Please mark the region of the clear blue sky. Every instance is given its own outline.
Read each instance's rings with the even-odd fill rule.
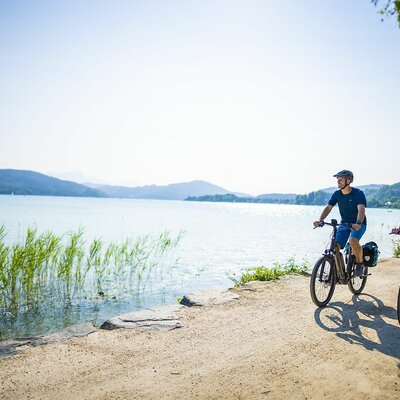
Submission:
[[[399,131],[400,79],[400,30],[393,19],[382,23],[376,9],[368,0],[306,1],[234,1],[230,0],[132,1],[1,1],[0,5],[0,168],[30,169],[63,177],[130,185],[163,184],[202,179],[235,191],[257,194],[275,192],[305,193],[335,184],[332,174],[343,168],[354,170],[356,184],[400,182],[400,136]]]

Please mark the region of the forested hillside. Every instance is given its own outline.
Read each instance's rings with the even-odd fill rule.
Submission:
[[[255,197],[239,197],[231,194],[227,195],[202,196],[198,197],[190,197],[186,200],[193,201],[240,202],[265,203],[294,204],[301,205],[327,205],[332,193],[337,189],[332,188],[332,192],[330,194],[326,189],[317,191],[314,191],[307,194],[297,195],[293,198],[287,198],[281,197],[271,199],[266,195]],[[374,208],[400,208],[400,182],[392,185],[374,185],[378,189],[365,189],[365,193],[367,200],[368,207]]]
[[[32,171],[8,169],[2,169],[0,172],[0,194],[29,195],[40,195],[63,196],[90,197],[104,197],[105,195],[101,192],[95,189],[83,185],[68,181],[65,181]]]

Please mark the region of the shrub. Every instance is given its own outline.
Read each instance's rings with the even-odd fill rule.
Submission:
[[[257,267],[247,268],[241,275],[238,279],[234,275],[229,277],[235,284],[235,286],[239,286],[244,284],[250,281],[270,281],[278,279],[281,276],[291,274],[300,274],[305,275],[310,267],[310,266],[307,262],[299,263],[293,258],[290,258],[285,264],[281,264],[276,261],[271,268],[262,265]]]

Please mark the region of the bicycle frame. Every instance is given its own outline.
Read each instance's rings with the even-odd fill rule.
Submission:
[[[347,283],[349,276],[348,272],[351,264],[354,260],[354,255],[352,254],[351,247],[348,256],[346,265],[338,243],[336,239],[336,234],[339,226],[346,226],[351,228],[351,224],[347,223],[338,223],[336,219],[332,219],[330,223],[321,221],[320,226],[327,225],[332,226],[333,230],[331,238],[331,242],[329,248],[325,250],[324,254],[330,257],[334,260],[336,272],[336,276],[339,283]]]

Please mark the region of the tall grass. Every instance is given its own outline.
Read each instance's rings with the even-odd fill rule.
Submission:
[[[182,231],[174,238],[167,231],[156,237],[145,236],[134,240],[127,239],[121,243],[105,243],[98,237],[89,243],[85,242],[83,230],[59,236],[49,232],[39,234],[35,228],[28,227],[25,239],[22,243],[5,244],[6,233],[5,226],[0,226],[0,314],[15,313],[27,308],[38,306],[43,302],[57,301],[62,302],[70,302],[78,298],[116,297],[127,293],[134,287],[138,287],[148,279],[151,273],[162,270],[168,257],[171,263],[174,250],[182,238]]]
[[[400,258],[400,240],[394,240],[393,243],[393,257],[396,258]]]

